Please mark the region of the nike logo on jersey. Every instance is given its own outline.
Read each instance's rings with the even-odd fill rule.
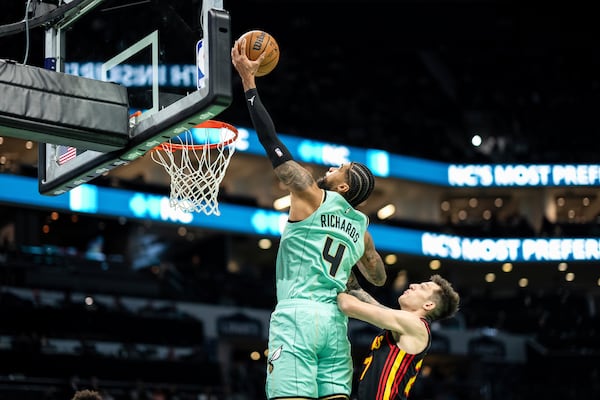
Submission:
[[[246,100],[249,102],[250,102],[251,107],[252,106],[254,105],[255,95],[250,98]]]

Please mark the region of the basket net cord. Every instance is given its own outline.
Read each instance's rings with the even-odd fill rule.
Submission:
[[[220,184],[224,178],[226,169],[235,150],[235,142],[225,146],[219,146],[211,150],[208,146],[211,142],[209,128],[201,128],[205,139],[205,147],[191,147],[193,142],[190,132],[185,133],[184,138],[177,137],[166,142],[150,155],[153,160],[164,167],[166,171],[171,177],[169,202],[171,207],[186,212],[202,212],[208,215],[214,214],[218,216],[220,212],[218,208],[218,195]],[[219,128],[220,142],[225,141],[231,133],[227,128]],[[172,144],[184,145],[184,149],[176,150],[171,147]]]

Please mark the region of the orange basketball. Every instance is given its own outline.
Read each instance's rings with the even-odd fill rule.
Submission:
[[[257,72],[256,75],[258,77],[266,75],[274,69],[278,62],[280,53],[278,44],[272,35],[262,30],[253,30],[243,34],[239,39],[246,38],[246,44],[245,51],[248,58],[255,61],[263,52],[267,53]]]

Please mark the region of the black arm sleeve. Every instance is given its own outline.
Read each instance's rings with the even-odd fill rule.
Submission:
[[[274,168],[289,160],[294,160],[289,151],[277,136],[274,124],[270,116],[260,98],[256,89],[249,89],[245,94],[250,116],[260,142],[264,148]]]

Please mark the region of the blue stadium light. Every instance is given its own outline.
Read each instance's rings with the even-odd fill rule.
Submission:
[[[94,214],[98,211],[98,187],[91,185],[82,185],[75,188],[69,192],[69,209],[72,211]]]
[[[38,193],[36,179],[17,175],[0,174],[0,187],[12,188],[0,192],[0,202],[10,204],[84,213],[176,224],[223,231],[276,237],[280,235],[288,214],[267,209],[223,203],[219,205],[221,216],[209,216],[175,211],[169,205],[169,197],[120,189],[82,185],[68,195],[45,196]],[[379,250],[397,253],[481,263],[504,262],[600,261],[600,238],[472,238],[376,224],[370,224],[369,229]]]

